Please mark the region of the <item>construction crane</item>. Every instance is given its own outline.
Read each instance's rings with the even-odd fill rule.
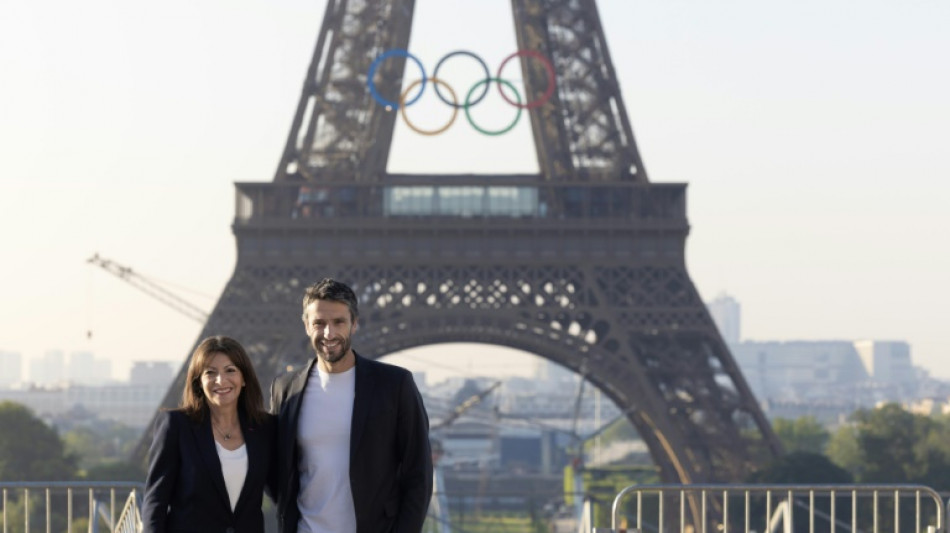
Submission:
[[[434,424],[430,427],[430,431],[438,430],[446,427],[454,423],[455,421],[469,410],[482,401],[498,387],[503,384],[503,381],[497,380],[491,386],[468,398],[453,408],[451,412],[444,419],[439,422]]]
[[[208,320],[208,313],[204,310],[178,296],[138,273],[131,268],[101,257],[97,253],[86,261],[98,266],[111,273],[172,308],[203,324]]]

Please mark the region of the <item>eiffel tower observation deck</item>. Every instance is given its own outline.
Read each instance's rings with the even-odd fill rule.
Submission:
[[[518,52],[509,57],[506,73],[520,70],[521,87],[486,69],[485,90],[499,87],[530,120],[539,172],[531,174],[391,174],[386,171],[395,123],[412,98],[441,98],[452,106],[452,89],[434,70],[417,77],[419,63],[407,50],[414,8],[413,0],[329,1],[284,152],[272,182],[238,183],[233,230],[238,248],[236,268],[199,337],[225,333],[240,339],[251,355],[262,383],[312,357],[300,318],[300,301],[304,287],[329,275],[354,287],[361,304],[360,328],[353,342],[362,355],[378,358],[412,347],[451,342],[483,343],[516,348],[559,363],[582,376],[619,406],[645,441],[664,481],[688,483],[737,481],[782,450],[686,271],[684,252],[688,230],[685,183],[650,183],[626,112],[594,0],[512,0]],[[162,404],[176,406],[185,376],[184,366]],[[455,87],[454,102],[472,102],[481,90]],[[444,61],[473,61],[478,56],[462,50]],[[456,103],[459,116],[469,110]]]

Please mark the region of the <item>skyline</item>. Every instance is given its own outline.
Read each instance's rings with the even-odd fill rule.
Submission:
[[[906,339],[916,364],[950,379],[950,340],[943,303],[950,298],[950,252],[939,245],[940,228],[950,226],[950,162],[943,154],[950,113],[950,72],[942,67],[950,39],[939,22],[950,19],[950,6],[934,2],[866,2],[858,12],[844,2],[807,1],[780,6],[741,1],[725,6],[613,0],[598,3],[613,62],[643,161],[652,182],[687,182],[690,231],[686,253],[688,270],[705,302],[725,291],[743,304],[743,338],[759,340]],[[233,181],[270,181],[283,148],[326,3],[320,2],[211,1],[193,4],[177,0],[150,6],[102,0],[77,5],[62,0],[10,1],[0,6],[0,135],[0,222],[5,259],[1,261],[0,350],[37,355],[51,347],[108,357],[117,375],[134,359],[185,361],[201,326],[84,261],[97,252],[150,277],[196,290],[180,293],[210,311],[234,268]],[[524,119],[511,133],[498,139],[481,137],[460,123],[439,138],[423,138],[397,121],[389,172],[537,172],[530,131]],[[493,66],[514,49],[509,3],[418,0],[410,48],[427,66],[454,49],[475,49]]]
[[[488,363],[482,360],[463,343],[445,343],[398,351],[385,356],[383,360],[409,368],[415,372],[425,372],[426,383],[433,384],[455,377],[469,378],[502,377],[535,377],[546,359],[514,348],[492,346],[492,357]],[[0,351],[0,368],[5,370],[11,368],[11,361],[7,356],[14,355],[20,368],[19,376],[13,383],[40,385],[53,385],[66,381],[73,381],[70,371],[79,371],[88,379],[89,370],[77,366],[73,358],[78,355],[86,363],[112,363],[107,359],[96,358],[94,353],[86,351],[66,352],[56,349],[48,349],[40,356],[25,359],[20,353]],[[753,344],[775,342],[769,339],[746,339],[736,336],[738,340],[734,342],[731,337],[741,331],[741,304],[724,293],[705,303],[723,339],[732,350],[744,343]],[[834,339],[812,340],[788,339],[780,342],[800,343],[805,342],[827,343],[842,342],[857,343],[863,341],[882,342],[878,339]],[[51,371],[39,368],[35,363],[57,359],[67,365],[52,373],[61,376],[50,382]],[[177,365],[170,361],[130,361],[134,365],[169,363],[174,373],[178,371]],[[447,360],[440,356],[442,350],[460,350],[464,355]],[[111,376],[102,382],[123,382],[130,376],[116,376],[113,371]],[[717,304],[721,305],[724,298],[728,305],[736,305],[737,309],[719,310],[713,309]],[[12,379],[4,372],[0,377],[0,388]],[[32,374],[38,370],[44,375],[41,380]],[[911,353],[911,364],[917,368],[921,368],[913,358]],[[875,375],[872,368],[865,368],[869,375]]]

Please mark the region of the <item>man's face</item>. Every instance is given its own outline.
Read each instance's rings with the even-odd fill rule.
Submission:
[[[357,324],[351,317],[349,308],[345,303],[326,300],[317,300],[312,302],[307,306],[304,318],[306,330],[315,353],[327,371],[334,371],[334,365],[344,366],[336,371],[348,369],[351,361],[356,361],[351,349],[351,337],[357,328]]]

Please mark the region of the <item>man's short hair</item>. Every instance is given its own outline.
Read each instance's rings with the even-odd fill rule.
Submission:
[[[338,302],[345,303],[349,309],[351,315],[351,319],[355,322],[359,315],[356,296],[352,289],[347,285],[331,278],[324,278],[324,279],[308,287],[305,291],[303,299],[303,312],[302,317],[306,322],[307,318],[307,307],[313,302],[319,300],[333,301]]]

